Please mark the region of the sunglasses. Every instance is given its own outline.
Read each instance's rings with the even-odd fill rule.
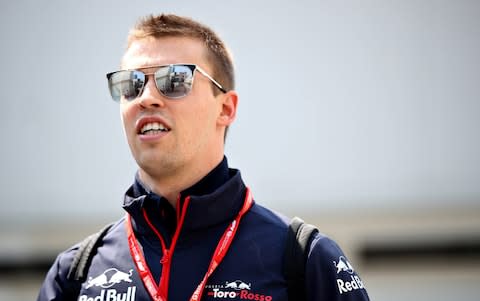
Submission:
[[[220,90],[224,93],[228,92],[222,86],[200,67],[194,64],[169,64],[171,65],[152,66],[141,68],[138,70],[129,69],[109,73],[106,75],[108,82],[110,93],[113,100],[117,102],[124,101],[132,101],[141,95],[150,75],[153,75],[158,91],[164,96],[171,99],[179,99],[188,95],[192,88],[194,77],[197,71],[207,78]],[[150,69],[155,67],[157,71],[150,73],[145,73],[139,70],[146,69]]]

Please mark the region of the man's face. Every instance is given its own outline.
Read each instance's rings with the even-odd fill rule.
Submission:
[[[180,99],[170,99],[160,94],[155,85],[154,77],[150,75],[142,93],[137,99],[129,102],[121,101],[121,114],[127,139],[132,153],[141,171],[152,177],[167,177],[184,172],[199,172],[202,168],[202,164],[210,164],[219,157],[223,157],[223,128],[218,122],[222,109],[221,93],[215,98],[211,82],[197,71],[194,77],[192,89],[188,95]],[[180,63],[197,64],[211,75],[212,70],[205,57],[205,49],[201,42],[195,39],[180,37],[168,37],[159,39],[147,38],[134,41],[127,50],[122,61],[122,69],[136,69],[149,66]],[[150,126],[159,127],[163,130],[145,131]],[[149,74],[157,70],[153,67],[142,71]]]

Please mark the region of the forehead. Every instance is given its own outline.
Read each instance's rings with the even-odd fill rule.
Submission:
[[[153,38],[149,37],[133,41],[126,51],[122,59],[121,68],[124,69],[132,69],[149,66],[158,65],[162,65],[178,63],[186,63],[197,64],[209,70],[206,58],[206,50],[202,42],[197,39],[182,37],[173,37]]]

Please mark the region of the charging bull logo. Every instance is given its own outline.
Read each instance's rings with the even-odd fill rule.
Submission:
[[[251,284],[247,284],[242,281],[238,280],[231,282],[226,282],[225,288],[229,288],[237,290],[245,290],[243,289],[250,290],[251,288]]]
[[[91,288],[89,287],[95,286],[105,288],[109,288],[115,284],[122,282],[127,282],[132,283],[131,277],[134,270],[130,270],[129,273],[122,272],[115,268],[111,268],[106,270],[98,276],[93,278],[91,276],[87,282],[86,289]]]
[[[353,266],[352,266],[344,256],[340,256],[338,262],[338,263],[334,261],[333,262],[337,270],[337,274],[341,272],[341,271],[346,272],[350,273],[348,274],[353,274],[354,270]]]

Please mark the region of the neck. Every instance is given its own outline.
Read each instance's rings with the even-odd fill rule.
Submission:
[[[151,191],[158,195],[162,196],[167,199],[170,204],[175,208],[179,197],[180,193],[196,184],[221,163],[223,159],[223,154],[221,157],[209,162],[204,162],[203,166],[192,169],[183,168],[170,175],[166,175],[164,174],[156,176],[149,173],[143,169],[139,169],[139,176],[144,185]]]

